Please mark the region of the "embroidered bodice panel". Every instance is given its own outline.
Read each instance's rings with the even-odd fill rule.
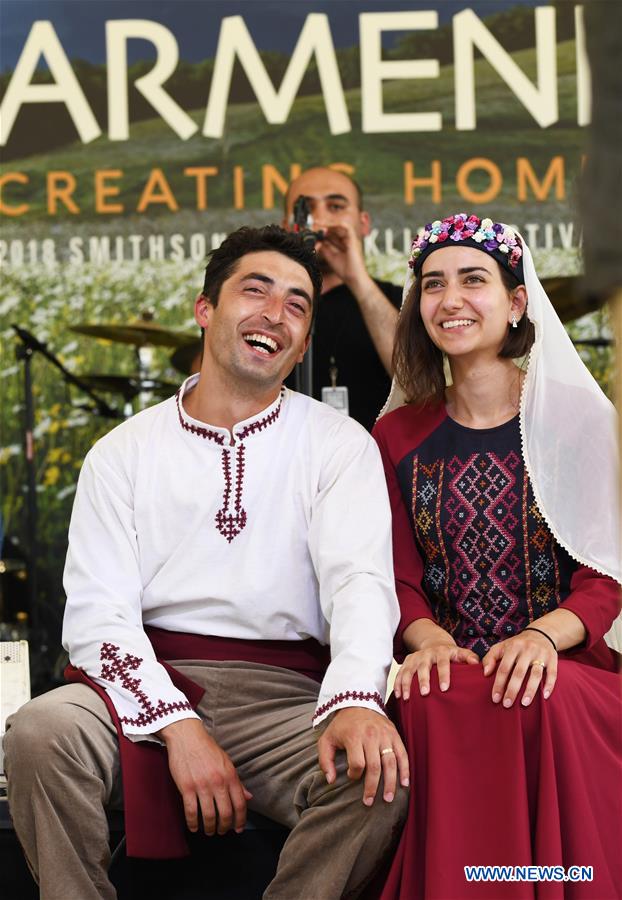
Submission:
[[[556,607],[568,594],[575,563],[554,540],[536,504],[521,453],[518,417],[494,429],[468,429],[448,418],[398,465],[398,477],[424,567],[423,587],[439,624],[450,632],[459,645],[469,647],[482,657],[493,643],[516,634],[530,622]]]

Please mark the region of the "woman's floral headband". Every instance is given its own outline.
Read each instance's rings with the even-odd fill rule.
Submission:
[[[522,277],[522,266],[520,262],[523,254],[521,240],[517,233],[510,227],[501,223],[495,223],[489,218],[481,219],[477,216],[461,213],[427,224],[413,241],[409,265],[413,269],[418,269],[424,257],[448,240],[457,242],[470,241],[479,249],[495,255],[498,261],[521,281]]]

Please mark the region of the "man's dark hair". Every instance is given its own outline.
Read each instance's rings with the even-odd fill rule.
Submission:
[[[250,253],[271,251],[280,253],[301,265],[309,275],[313,288],[312,321],[315,316],[322,287],[322,278],[315,250],[306,246],[299,235],[289,232],[276,225],[268,225],[260,228],[242,227],[231,233],[219,247],[211,252],[205,272],[203,294],[216,308],[222,285],[234,272],[240,259]]]

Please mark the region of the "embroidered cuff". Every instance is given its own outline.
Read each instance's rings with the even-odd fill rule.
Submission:
[[[134,701],[135,714],[122,714],[119,704],[115,703],[119,717],[119,721],[123,728],[134,731],[143,729],[151,731],[158,730],[166,724],[162,719],[173,721],[177,719],[196,715],[188,699],[168,700],[160,698],[152,701],[143,688],[141,678],[135,677],[131,674],[139,669],[144,660],[130,653],[121,654],[119,646],[104,641],[100,651],[101,668],[100,679],[114,686],[116,690],[123,689],[131,695]]]
[[[147,712],[141,712],[136,717],[124,716],[119,716],[119,720],[122,725],[134,728],[145,728],[158,722],[158,730],[165,725],[158,720],[168,717],[172,713],[180,712],[184,711],[194,713],[189,702],[172,702],[166,703],[159,699],[157,707],[153,707]]]
[[[191,709],[188,711],[184,710],[180,712],[173,713],[165,720],[151,727],[149,731],[142,731],[124,723],[122,725],[123,736],[134,743],[139,742],[148,742],[155,743],[161,746],[165,746],[165,742],[158,734],[154,732],[153,727],[158,732],[170,725],[178,721],[185,719],[200,719],[197,713]]]
[[[362,706],[373,709],[385,714],[385,705],[382,697],[379,692],[347,691],[335,695],[328,701],[317,708],[312,721],[314,727],[320,724],[323,719],[332,712],[339,708]]]

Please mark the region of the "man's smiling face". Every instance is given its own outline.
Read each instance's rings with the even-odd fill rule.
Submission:
[[[226,379],[247,387],[249,391],[266,390],[280,385],[296,363],[300,362],[308,345],[312,313],[313,288],[310,277],[303,266],[278,251],[261,251],[247,254],[239,259],[232,273],[222,284],[216,305],[203,295],[198,298],[195,308],[195,316],[199,325],[205,329],[204,358],[209,368],[216,367]]]

